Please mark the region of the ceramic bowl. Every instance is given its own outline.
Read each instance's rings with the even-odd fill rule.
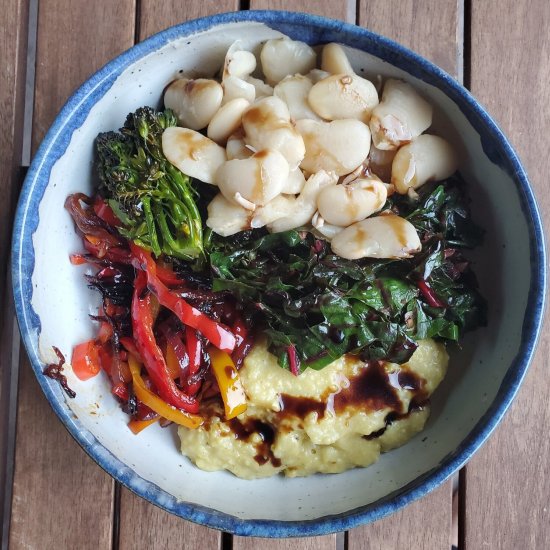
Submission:
[[[56,413],[79,444],[107,472],[138,495],[183,518],[236,534],[274,537],[317,535],[351,528],[390,514],[438,486],[471,457],[499,422],[517,390],[529,364],[540,327],[545,285],[545,256],[540,218],[525,172],[506,138],[476,100],[449,75],[404,47],[356,26],[305,14],[245,11],[195,20],[163,31],[122,54],[91,77],[67,102],[49,130],[32,163],[21,194],[15,222],[12,263],[15,301],[22,336],[40,385]],[[87,289],[83,276],[87,268],[70,265],[68,254],[82,249],[63,204],[66,196],[79,190],[90,194],[93,185],[92,144],[96,133],[121,127],[127,113],[142,105],[158,105],[163,88],[181,70],[215,74],[229,45],[237,38],[257,52],[262,41],[282,34],[314,44],[337,42],[345,44],[354,69],[361,75],[403,78],[413,84],[435,107],[434,128],[451,141],[462,158],[460,169],[468,183],[475,217],[486,230],[485,245],[473,256],[482,290],[489,302],[489,326],[467,337],[462,349],[453,351],[450,372],[434,396],[432,415],[425,430],[403,447],[386,454],[373,466],[336,475],[317,475],[305,478],[244,481],[224,472],[208,473],[198,469],[179,453],[175,432],[154,426],[136,437],[126,427],[127,418],[111,395],[104,375],[82,383],[68,372],[69,384],[78,393],[75,400],[66,399],[58,384],[42,375],[43,363],[52,358],[52,344],[70,358],[72,346],[95,333],[88,315],[96,310],[99,296]]]

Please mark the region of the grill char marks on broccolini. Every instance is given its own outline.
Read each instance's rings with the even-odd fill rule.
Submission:
[[[158,112],[149,107],[143,107],[129,114],[124,125],[119,132],[108,132],[97,135],[96,144],[101,192],[124,226],[119,229],[122,235],[154,253],[158,257],[161,253],[185,260],[194,260],[203,254],[202,222],[195,201],[197,195],[191,184],[190,178],[182,173],[167,160],[162,151],[162,133],[167,127],[176,126],[177,121],[173,111],[167,110]]]

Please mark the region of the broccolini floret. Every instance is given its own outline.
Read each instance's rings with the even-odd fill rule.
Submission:
[[[102,193],[123,225],[119,230],[125,237],[150,250],[157,256],[164,254],[186,260],[197,259],[203,252],[202,221],[195,202],[196,195],[189,177],[183,174],[166,159],[162,151],[162,132],[168,127],[177,125],[176,117],[171,110],[157,111],[149,107],[143,107],[129,114],[124,125],[119,132],[109,132],[98,134],[96,141],[100,187]]]

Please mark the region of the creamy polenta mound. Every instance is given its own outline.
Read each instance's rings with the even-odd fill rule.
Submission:
[[[444,378],[448,363],[448,355],[443,344],[428,339],[422,340],[409,362],[402,365],[384,362],[364,362],[348,354],[319,371],[307,369],[298,378],[281,368],[263,344],[257,344],[248,356],[239,372],[247,397],[247,411],[235,418],[225,422],[221,404],[211,402],[206,409],[206,421],[200,428],[192,430],[180,426],[181,451],[200,468],[208,471],[227,470],[239,477],[247,479],[266,477],[281,473],[289,477],[304,476],[316,473],[337,473],[359,466],[365,467],[376,461],[380,454],[402,445],[423,429],[429,415],[429,397]]]

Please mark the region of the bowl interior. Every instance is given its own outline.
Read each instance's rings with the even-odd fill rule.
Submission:
[[[98,132],[121,127],[127,113],[142,105],[159,106],[162,89],[182,70],[211,76],[219,69],[228,46],[237,38],[257,52],[263,40],[279,36],[279,31],[314,44],[334,40],[366,50],[346,48],[356,72],[376,80],[378,75],[406,78],[435,106],[434,131],[448,138],[461,154],[461,171],[467,181],[475,218],[486,230],[485,245],[473,255],[483,293],[489,301],[489,326],[467,337],[462,348],[453,351],[449,374],[434,396],[432,415],[425,430],[403,447],[382,456],[373,466],[336,475],[318,475],[302,479],[275,478],[246,482],[224,472],[206,473],[196,468],[178,452],[176,430],[153,427],[136,437],[126,427],[127,418],[111,395],[104,375],[82,383],[68,372],[69,384],[77,393],[77,399],[67,401],[57,385],[39,375],[47,396],[72,432],[101,465],[141,495],[185,517],[232,531],[260,533],[248,524],[234,520],[267,520],[300,522],[331,516],[329,530],[338,528],[338,515],[354,510],[356,515],[370,511],[370,520],[408,501],[419,486],[425,491],[449,475],[473,451],[490,430],[520,381],[525,356],[523,327],[535,258],[530,242],[531,221],[514,170],[483,117],[460,99],[458,104],[443,92],[446,77],[435,75],[425,62],[414,61],[368,34],[342,25],[330,27],[316,19],[305,30],[298,20],[272,18],[269,26],[253,21],[233,22],[204,30],[183,27],[149,41],[110,66],[88,84],[69,102],[48,136],[31,169],[19,211],[14,259],[16,298],[25,343],[35,366],[52,357],[51,345],[56,345],[69,358],[73,345],[94,335],[95,328],[88,316],[96,311],[99,296],[86,288],[83,276],[89,268],[71,266],[68,254],[82,249],[63,204],[67,195],[77,191],[91,193],[94,184],[92,143]],[[491,406],[495,411],[483,418]],[[315,534],[324,529],[312,527]]]

